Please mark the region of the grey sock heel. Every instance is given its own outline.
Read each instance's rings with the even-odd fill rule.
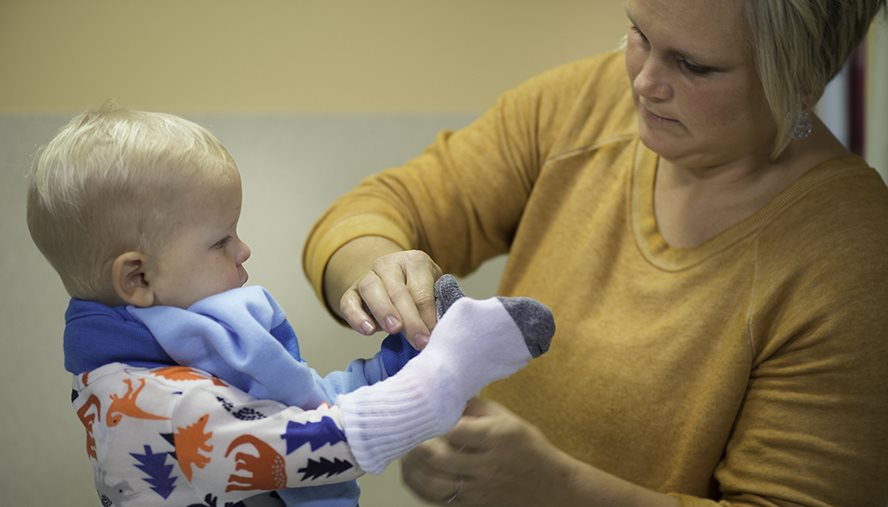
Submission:
[[[533,299],[525,297],[497,297],[521,331],[531,356],[535,358],[545,353],[548,349],[555,331],[555,323],[551,311],[543,304]]]

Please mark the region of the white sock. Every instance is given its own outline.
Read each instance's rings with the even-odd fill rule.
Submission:
[[[526,298],[493,298],[482,300],[459,297],[449,302],[445,313],[436,326],[425,349],[395,375],[381,382],[338,397],[337,404],[342,410],[346,436],[361,469],[371,473],[381,473],[389,463],[425,440],[447,432],[460,417],[467,401],[489,383],[511,375],[548,348],[554,329],[551,313],[539,302]]]

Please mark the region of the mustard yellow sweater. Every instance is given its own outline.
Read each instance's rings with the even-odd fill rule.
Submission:
[[[577,458],[635,483],[679,497],[685,505],[790,505],[888,505],[888,191],[876,172],[857,157],[840,158],[813,168],[754,215],[694,249],[671,248],[659,234],[652,207],[657,156],[641,145],[621,53],[612,53],[552,70],[503,95],[495,107],[462,131],[442,133],[425,152],[402,167],[381,172],[338,200],[313,228],[304,253],[304,268],[320,297],[324,267],[335,250],[350,239],[366,235],[386,236],[405,248],[426,250],[447,273],[466,274],[493,255],[509,253],[499,293],[535,297],[551,307],[556,317],[557,333],[550,352],[516,375],[487,389],[485,393],[540,428],[552,443]]]

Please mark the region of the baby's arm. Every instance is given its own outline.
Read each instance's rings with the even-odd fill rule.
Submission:
[[[388,335],[383,341],[379,352],[369,359],[356,359],[350,362],[345,370],[331,372],[323,378],[312,369],[315,377],[315,382],[318,387],[331,402],[339,395],[353,391],[361,387],[379,382],[398,372],[410,360],[418,354],[402,335]]]
[[[207,442],[213,448],[203,454],[213,458],[202,470],[192,466],[190,481],[200,489],[230,493],[245,491],[255,492],[329,484],[352,480],[363,474],[352,454],[344,432],[341,413],[339,407],[323,405],[311,410],[287,407],[268,400],[257,400],[235,389],[230,389],[226,396],[221,388],[186,391],[174,412],[172,419],[174,427],[189,428],[208,419],[202,434],[213,436]],[[182,455],[178,463],[183,466]]]
[[[342,417],[338,407],[321,406],[310,411],[288,406],[269,400],[259,400],[202,371],[182,366],[142,368],[113,363],[75,378],[73,402],[75,412],[86,430],[86,449],[92,463],[98,492],[116,505],[124,501],[147,505],[184,505],[235,502],[263,492],[287,488],[306,489],[305,495],[315,497],[322,493],[334,498],[351,487],[348,482],[363,474],[351,452],[342,428]]]
[[[359,465],[368,472],[379,473],[392,461],[424,440],[444,433],[458,420],[467,401],[487,384],[510,375],[547,349],[554,331],[552,315],[544,305],[529,298],[494,298],[479,300],[464,297],[453,277],[444,275],[436,284],[436,295],[441,317],[426,348],[395,375],[383,381],[339,396],[335,403],[341,408],[347,437]],[[258,398],[273,398],[286,404],[308,408],[318,406],[323,400],[319,386],[306,373],[311,371],[299,358],[294,334],[290,340],[283,340],[275,333],[286,327],[283,313],[266,292],[257,286],[226,292],[198,303],[188,311],[168,308],[131,309],[152,331],[170,355],[183,364],[204,369],[239,387]],[[179,319],[172,319],[170,313],[181,314]]]

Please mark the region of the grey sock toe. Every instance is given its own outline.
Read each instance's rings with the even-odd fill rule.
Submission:
[[[464,295],[455,277],[449,274],[445,274],[438,279],[435,283],[435,296],[437,317],[440,319],[451,305],[464,296]]]
[[[551,311],[543,304],[533,299],[524,297],[497,297],[518,326],[522,333],[529,352],[535,358],[545,353],[548,349],[555,331],[555,323]]]

